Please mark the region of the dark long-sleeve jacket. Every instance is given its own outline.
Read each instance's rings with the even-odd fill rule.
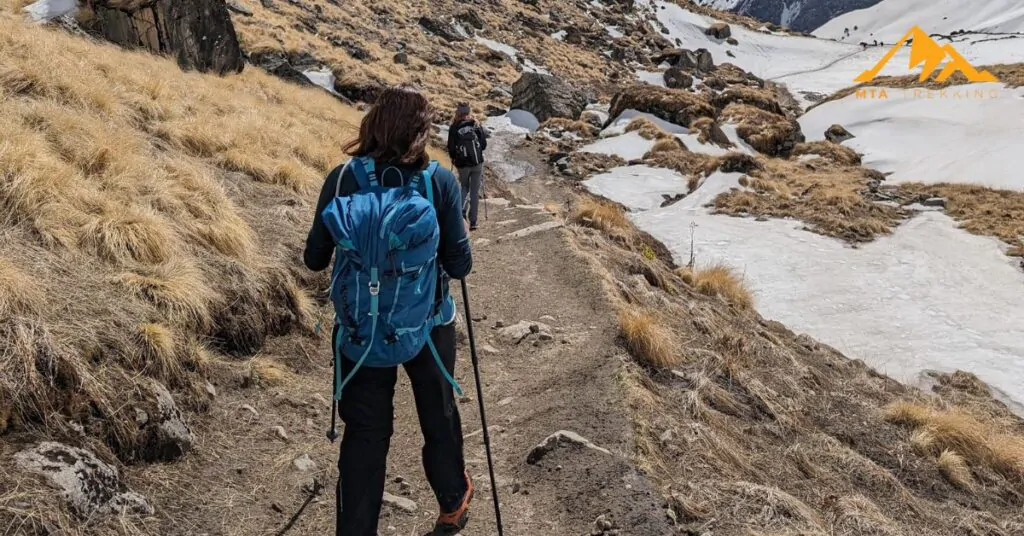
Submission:
[[[456,151],[457,147],[458,135],[459,130],[468,127],[473,128],[480,144],[481,155],[487,149],[487,132],[481,125],[474,120],[467,120],[451,125],[449,129],[447,147],[449,155],[456,167],[463,167],[466,163],[460,162],[460,158]]]
[[[447,291],[449,278],[464,279],[472,270],[472,257],[469,239],[465,228],[461,211],[462,204],[461,191],[456,178],[449,170],[439,167],[434,174],[431,183],[434,190],[434,200],[440,231],[438,258],[441,269],[437,298],[441,298]],[[341,178],[343,166],[339,166],[328,174],[321,191],[312,225],[307,238],[304,254],[304,263],[311,270],[322,271],[330,265],[335,248],[335,244],[320,214],[334,198],[338,181],[341,180],[340,196],[351,195],[359,190],[355,175],[349,168]],[[377,164],[377,175],[382,185],[391,187],[406,184],[420,168],[407,166],[396,166],[401,175],[392,171],[384,172],[389,166]]]

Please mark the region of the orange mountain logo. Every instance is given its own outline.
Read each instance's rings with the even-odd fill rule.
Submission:
[[[914,26],[879,62],[875,67],[860,74],[854,81],[864,83],[873,81],[901,48],[910,45],[910,69],[922,65],[922,71],[918,81],[925,82],[945,61],[945,65],[935,79],[938,83],[945,81],[955,73],[960,72],[971,82],[998,82],[997,78],[988,71],[979,71],[973,66],[949,44],[941,45],[934,40],[918,26]]]

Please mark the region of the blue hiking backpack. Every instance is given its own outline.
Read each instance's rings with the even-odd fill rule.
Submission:
[[[455,314],[455,305],[450,295],[444,296],[439,308],[435,299],[439,268],[437,258],[440,233],[434,202],[432,178],[439,164],[433,160],[426,169],[414,175],[404,187],[383,187],[377,179],[373,158],[357,157],[347,163],[339,176],[335,197],[320,214],[336,245],[335,262],[329,294],[334,305],[338,332],[334,342],[335,400],[340,400],[343,388],[361,367],[395,367],[410,361],[428,345],[444,376],[462,397],[461,389],[444,366],[430,336],[433,327],[451,322]],[[340,196],[340,187],[346,169],[352,169],[360,189],[350,196]],[[343,357],[355,362],[355,366],[345,378],[341,378],[341,361]]]

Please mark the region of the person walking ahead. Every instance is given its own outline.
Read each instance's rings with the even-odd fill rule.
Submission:
[[[362,121],[358,138],[345,149],[354,159],[335,169],[325,179],[304,253],[305,266],[317,272],[326,269],[337,249],[331,295],[339,315],[333,333],[336,372],[335,400],[339,400],[339,414],[345,425],[340,449],[336,535],[341,536],[376,536],[386,476],[386,462],[393,429],[393,399],[397,377],[397,365],[385,366],[390,356],[398,355],[410,379],[424,442],[422,453],[426,475],[441,509],[434,534],[454,534],[465,526],[474,487],[465,468],[460,417],[452,388],[456,355],[455,304],[449,293],[449,278],[463,279],[471,272],[472,258],[461,207],[461,194],[453,174],[428,159],[426,147],[431,134],[431,109],[425,96],[407,85],[386,89]],[[404,324],[415,310],[422,310],[416,324]],[[364,275],[367,264],[374,266]]]
[[[467,103],[461,103],[457,107],[454,119],[449,129],[448,146],[448,152],[453,164],[457,168],[464,201],[463,212],[469,221],[471,230],[476,230],[480,190],[483,177],[484,153],[487,146],[487,139],[486,132],[473,117],[470,107]]]

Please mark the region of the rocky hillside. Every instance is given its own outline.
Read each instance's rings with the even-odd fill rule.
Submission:
[[[441,125],[456,101],[467,100],[492,118],[489,163],[490,215],[475,238],[474,317],[486,361],[485,397],[493,406],[501,492],[513,534],[900,535],[918,534],[1014,536],[1024,531],[1024,423],[969,373],[934,374],[923,393],[757,313],[758,301],[732,268],[690,263],[634,224],[646,209],[705,206],[732,221],[798,221],[806,236],[830,236],[860,248],[906,224],[923,203],[943,204],[973,232],[1024,241],[1023,194],[944,185],[887,185],[885,174],[861,166],[862,156],[843,144],[854,136],[837,124],[815,143],[799,123],[800,106],[780,85],[746,70],[791,58],[762,58],[762,39],[780,37],[750,19],[699,8],[700,16],[644,1],[335,2],[330,0],[186,0],[209,17],[183,17],[174,2],[94,1],[52,27],[33,26],[4,4],[0,16],[0,213],[7,227],[0,239],[0,527],[14,534],[248,534],[287,527],[289,513],[311,505],[293,534],[329,533],[334,501],[318,496],[333,478],[335,448],[325,441],[328,343],[311,328],[329,313],[321,297],[327,281],[300,268],[298,259],[322,174],[337,163],[359,117],[357,101],[370,101],[383,85],[410,80],[430,93]],[[432,499],[420,472],[413,406],[399,400],[392,463],[382,532],[418,535],[432,517]],[[478,423],[464,398],[469,465],[484,485]],[[468,535],[494,534],[482,498]],[[180,21],[170,32],[139,32],[145,23]],[[101,44],[99,37],[173,58]],[[625,170],[643,175],[635,188],[620,175]],[[687,231],[679,225],[667,234],[676,244]]]

